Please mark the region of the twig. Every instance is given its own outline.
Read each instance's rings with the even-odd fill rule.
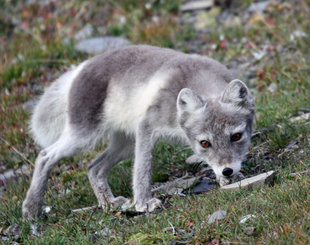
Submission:
[[[177,234],[176,233],[174,226],[173,226],[169,220],[168,221],[168,222],[170,225],[173,231],[173,235]]]
[[[96,206],[84,207],[86,208],[73,209],[72,212],[75,213],[86,211],[91,210],[98,208],[98,205],[94,205]]]
[[[25,157],[25,155],[18,150],[7,141],[1,137],[0,136],[0,140],[6,144],[8,146],[14,150],[16,154],[17,154],[25,161],[33,167],[35,167],[34,163],[33,163],[28,159]]]
[[[91,213],[85,224],[85,226],[87,226],[94,213],[96,212],[97,208],[97,207],[93,209],[92,209]]]

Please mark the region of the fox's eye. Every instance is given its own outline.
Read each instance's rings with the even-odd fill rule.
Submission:
[[[242,136],[242,133],[235,133],[237,134],[233,134],[231,137],[231,141],[232,141],[236,142],[240,140]]]
[[[204,148],[206,148],[211,147],[211,143],[209,141],[203,140],[201,141],[200,142],[201,146]]]

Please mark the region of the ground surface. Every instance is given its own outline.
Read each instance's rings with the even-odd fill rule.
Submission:
[[[132,0],[118,1],[30,1],[0,1],[0,173],[6,173],[10,169],[18,169],[24,166],[24,173],[16,180],[0,181],[0,231],[2,242],[46,244],[213,244],[310,244],[309,172],[299,173],[310,169],[310,120],[293,120],[297,117],[310,112],[310,6],[309,1],[269,1],[265,6],[260,5],[255,13],[250,12],[251,1],[236,1],[230,8],[214,6],[206,10],[185,12],[179,11],[182,1],[136,1]],[[231,192],[212,191],[198,196],[187,195],[183,197],[176,195],[166,198],[166,208],[158,213],[131,217],[115,212],[105,213],[101,210],[72,213],[72,209],[95,205],[96,201],[87,180],[86,166],[103,146],[96,151],[65,160],[53,171],[45,201],[52,209],[45,218],[37,222],[39,235],[33,233],[30,222],[23,222],[21,218],[21,204],[30,183],[29,171],[39,149],[35,146],[27,131],[27,122],[30,116],[29,110],[37,97],[50,82],[66,70],[90,56],[74,49],[74,43],[88,36],[122,36],[134,43],[146,43],[210,56],[224,63],[246,82],[256,97],[257,109],[255,128],[258,133],[253,139],[248,155],[243,164],[243,173],[248,176],[275,169],[276,175],[273,185],[254,190],[242,190]],[[187,147],[169,145],[162,143],[157,146],[153,182],[161,182],[180,177],[192,169],[183,162],[190,153]],[[130,183],[131,160],[120,163],[112,172],[109,179],[116,195],[131,196]],[[226,210],[226,216],[221,220],[208,225],[209,216],[216,210]],[[248,214],[255,215],[242,224],[240,220]]]

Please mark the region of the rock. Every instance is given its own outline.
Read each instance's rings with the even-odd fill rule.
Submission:
[[[253,235],[256,229],[255,227],[247,227],[244,229],[244,233],[249,236]]]
[[[305,38],[309,36],[304,32],[300,30],[295,30],[290,36],[290,40],[293,41],[296,39],[294,38]]]
[[[301,116],[294,117],[289,119],[289,122],[293,123],[296,122],[302,122],[310,119],[310,113],[304,113],[306,114],[302,114]]]
[[[47,214],[51,212],[52,207],[50,206],[44,206],[42,207],[43,213]]]
[[[80,41],[75,45],[75,49],[79,51],[85,52],[92,55],[101,53],[105,51],[124,46],[130,45],[131,43],[130,41],[125,38],[121,37],[115,37],[107,36],[105,37],[96,37]]]
[[[208,221],[208,224],[212,224],[213,223],[217,220],[219,220],[224,219],[226,215],[226,211],[224,210],[219,210],[215,212],[210,216],[210,217]]]
[[[202,30],[209,28],[213,28],[217,26],[216,17],[220,12],[220,8],[216,7],[217,8],[212,8],[212,10],[211,11],[198,13],[196,19],[197,17],[196,22],[194,25],[194,26],[197,31]]]
[[[188,11],[192,11],[205,9],[210,8],[213,6],[213,0],[201,0],[197,1],[191,1],[184,4],[180,6],[180,10],[184,12]]]
[[[246,11],[251,13],[253,12],[257,12],[261,14],[263,13],[269,4],[271,2],[268,0],[267,1],[263,1],[254,3],[251,4]]]
[[[152,193],[160,191],[163,191],[170,195],[172,195],[176,193],[178,193],[178,189],[187,189],[191,187],[198,179],[198,177],[196,177],[188,178],[186,174],[185,176],[184,176],[173,181],[168,182],[152,188]]]
[[[259,60],[263,58],[267,53],[268,46],[267,48],[267,46],[263,46],[261,50],[255,51],[252,52],[253,57],[257,60]]]
[[[255,188],[261,187],[266,183],[270,182],[273,178],[275,174],[275,172],[274,171],[270,171],[266,173],[265,173],[249,178],[244,179],[235,183],[224,186],[221,187],[222,190],[236,190],[242,188],[250,187]]]
[[[277,90],[277,86],[278,87],[276,83],[272,83],[268,86],[267,90],[271,93],[273,93]]]
[[[13,224],[7,228],[3,233],[6,237],[7,236],[13,238],[15,240],[17,240],[21,234],[22,230],[20,226],[17,224]]]
[[[192,189],[191,189],[190,193],[193,194],[199,194],[210,191],[211,190],[215,189],[215,186],[214,181],[207,179],[201,179],[203,180],[199,180],[196,186]]]
[[[298,144],[298,140],[293,140],[293,141],[289,143],[286,147],[287,149],[291,149],[292,148]]]
[[[290,173],[289,176],[292,177],[293,177],[304,174],[309,173],[309,170],[306,170],[302,171],[294,173]]]
[[[298,110],[304,112],[310,112],[310,107],[306,108],[307,107],[299,107]]]
[[[4,172],[5,173],[0,174],[0,186],[1,184],[1,183],[5,185],[6,184],[12,180],[13,180],[19,177],[19,176],[26,175],[30,175],[31,171],[29,167],[27,165],[23,165],[22,167],[15,170],[16,169],[11,169]]]

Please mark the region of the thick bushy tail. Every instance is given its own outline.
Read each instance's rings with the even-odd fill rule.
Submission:
[[[72,83],[84,65],[85,62],[72,70],[67,72],[55,81],[51,85],[44,93],[40,99],[34,110],[30,124],[30,130],[36,143],[45,148],[53,144],[60,137],[63,132],[68,121],[68,116],[67,111],[68,105],[69,93]]]

